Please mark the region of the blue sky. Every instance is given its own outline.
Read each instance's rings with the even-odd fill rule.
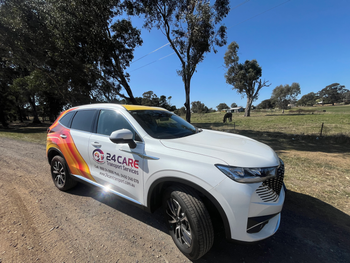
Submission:
[[[272,91],[276,86],[298,82],[301,88],[301,96],[310,92],[316,92],[330,84],[337,82],[350,88],[350,1],[346,0],[251,0],[247,2],[243,0],[234,0],[230,2],[231,9],[244,2],[246,3],[230,11],[224,22],[228,29],[227,45],[218,49],[217,53],[207,53],[203,62],[199,64],[191,82],[191,101],[200,101],[210,108],[216,109],[217,105],[223,102],[230,106],[234,102],[241,106],[246,107],[246,97],[242,98],[224,79],[225,70],[223,58],[229,43],[236,41],[240,47],[239,52],[240,62],[256,59],[262,68],[263,75],[262,79],[269,80],[272,86],[263,88],[255,105],[266,99],[270,98]],[[165,57],[173,52],[169,45],[139,60],[139,58],[168,43],[165,36],[157,29],[149,31],[142,28],[143,18],[132,18],[133,25],[142,30],[143,45],[135,50],[135,59],[128,71],[131,76],[130,84],[135,96],[141,96],[145,92],[151,90],[158,95],[172,96],[171,104],[181,108],[185,101],[185,94],[183,82],[176,72],[180,67],[179,59],[175,54]]]

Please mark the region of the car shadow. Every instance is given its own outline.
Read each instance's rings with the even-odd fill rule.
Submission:
[[[245,243],[227,242],[223,230],[216,233],[213,247],[210,251],[196,262],[272,262],[346,262],[350,262],[350,216],[328,204],[310,196],[288,190],[282,214],[282,219],[280,227],[276,234],[265,240],[254,243]],[[90,197],[102,203],[161,231],[168,234],[167,229],[161,209],[158,209],[153,215],[123,201],[114,195],[104,193],[99,188],[82,184],[78,184],[78,186],[69,192],[70,194]],[[213,223],[221,222],[214,218]]]
[[[265,240],[252,244],[230,243],[226,242],[224,238],[216,238],[212,249],[203,257],[196,262],[213,262],[218,259],[221,262],[279,262],[350,262],[350,216],[328,204],[310,196],[291,191],[287,191],[286,199],[282,213],[282,218],[280,227],[275,235]]]
[[[120,198],[114,194],[106,192],[102,189],[96,186],[90,185],[83,183],[79,183],[78,185],[68,192],[70,194],[89,197],[93,198],[99,202],[104,204],[146,224],[155,228],[165,233],[168,233],[167,227],[164,222],[164,218],[161,209],[158,209],[152,214],[144,210],[138,206],[122,198]]]
[[[346,146],[350,144],[350,137],[344,134],[328,135],[321,136],[318,134],[309,135],[297,134],[295,135],[282,132],[276,132],[247,130],[237,129],[232,128],[227,130],[227,124],[221,123],[194,123],[196,127],[208,129],[213,129],[241,135],[246,136],[269,145],[271,147],[276,151],[291,150],[314,152],[335,153],[339,153],[350,154],[350,147]],[[220,128],[225,126],[225,128]]]

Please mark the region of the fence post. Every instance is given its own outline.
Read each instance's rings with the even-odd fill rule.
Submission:
[[[322,124],[320,133],[320,137],[322,137],[322,132],[324,124],[323,122]]]

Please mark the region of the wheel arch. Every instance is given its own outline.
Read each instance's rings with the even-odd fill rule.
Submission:
[[[227,239],[231,239],[231,232],[229,223],[228,219],[224,210],[220,204],[208,191],[196,184],[190,181],[180,178],[168,177],[160,178],[153,182],[149,189],[147,197],[147,210],[152,213],[159,207],[161,206],[162,202],[162,197],[165,190],[170,186],[177,185],[181,185],[188,186],[192,188],[198,192],[211,214],[213,213],[218,215],[222,221],[223,225],[224,225],[225,235]]]
[[[57,155],[58,155],[65,159],[62,153],[59,149],[55,148],[54,149],[53,147],[49,149],[47,153],[47,155],[48,163],[51,164],[52,159]]]

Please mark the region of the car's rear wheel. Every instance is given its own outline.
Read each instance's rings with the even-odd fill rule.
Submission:
[[[191,260],[195,260],[201,257],[211,249],[214,239],[214,233],[212,223],[208,212],[203,202],[200,198],[196,191],[191,188],[184,186],[178,186],[176,187],[171,187],[166,190],[164,198],[164,207],[169,227],[169,232],[180,251]]]
[[[67,164],[63,157],[62,157],[58,155],[52,159],[51,164],[51,174],[55,185],[59,190],[66,191],[72,188],[76,185],[76,181],[75,181],[71,178]]]

